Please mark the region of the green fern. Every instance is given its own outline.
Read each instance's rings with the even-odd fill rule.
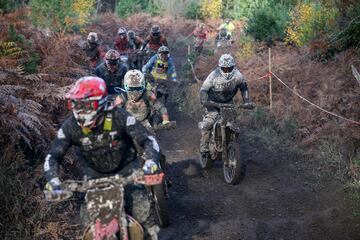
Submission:
[[[19,57],[23,54],[23,50],[19,47],[18,47],[16,43],[12,41],[0,41],[0,57],[14,57],[18,58]]]

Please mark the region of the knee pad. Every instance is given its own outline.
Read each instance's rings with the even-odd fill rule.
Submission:
[[[213,126],[213,122],[207,121],[201,121],[203,122],[199,122],[198,126],[200,130],[207,131],[211,130]]]

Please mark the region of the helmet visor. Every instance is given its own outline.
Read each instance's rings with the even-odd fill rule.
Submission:
[[[111,60],[107,60],[108,64],[113,66],[118,64],[118,59],[109,59]]]
[[[78,100],[69,100],[68,103],[68,107],[70,110],[81,111],[86,111],[84,112],[92,111],[96,111],[99,107],[99,101],[97,100],[88,100],[84,101]]]
[[[221,70],[225,73],[231,73],[233,71],[234,67],[233,66],[231,67],[221,67]]]
[[[139,87],[128,87],[127,90],[129,92],[141,92],[145,89],[141,86]]]
[[[154,32],[153,31],[152,36],[156,37],[160,36],[160,32]]]

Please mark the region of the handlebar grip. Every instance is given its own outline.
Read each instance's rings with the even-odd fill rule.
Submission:
[[[45,198],[45,200],[49,202],[58,202],[66,200],[72,197],[73,193],[70,191],[65,190],[61,190],[49,191],[45,190],[43,191]]]

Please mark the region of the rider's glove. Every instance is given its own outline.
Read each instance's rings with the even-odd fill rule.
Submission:
[[[163,120],[165,121],[162,121],[162,125],[165,125],[170,123],[171,122],[167,120]]]
[[[52,178],[49,182],[46,183],[45,188],[47,191],[51,191],[51,192],[56,190],[60,190],[61,181],[60,181],[58,177],[54,177],[56,178]]]
[[[154,174],[157,172],[158,172],[159,168],[157,164],[157,163],[152,160],[146,160],[142,169],[143,169],[145,175],[149,175]]]

